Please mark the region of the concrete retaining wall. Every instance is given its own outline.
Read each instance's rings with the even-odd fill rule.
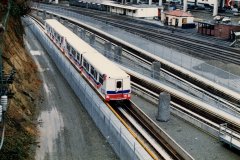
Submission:
[[[151,160],[152,158],[150,156],[121,123],[110,110],[102,101],[80,75],[65,57],[48,38],[42,30],[29,18],[23,18],[24,21],[28,23],[30,28],[41,43],[47,51],[55,63],[59,70],[68,82],[71,87],[74,91],[89,114],[92,118],[95,123],[114,150],[119,157],[124,160],[129,159],[133,160],[142,159]]]

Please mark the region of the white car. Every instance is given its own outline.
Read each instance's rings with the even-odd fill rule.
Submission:
[[[222,20],[222,22],[227,23],[231,21],[231,18],[229,17],[224,17]]]
[[[232,12],[238,12],[238,9],[236,8],[232,8]]]
[[[236,12],[232,14],[235,16],[240,16],[240,12]]]

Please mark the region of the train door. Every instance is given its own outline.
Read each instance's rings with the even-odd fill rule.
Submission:
[[[116,79],[116,93],[120,93],[123,94],[122,90],[123,92],[123,80],[122,79],[118,79],[117,81]]]

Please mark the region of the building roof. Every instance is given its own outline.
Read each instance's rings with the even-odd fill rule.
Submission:
[[[185,12],[181,10],[175,10],[171,11],[165,12],[166,15],[169,15],[179,17],[193,17],[193,15],[187,12]]]
[[[240,32],[235,32],[233,33],[237,36],[240,36]]]
[[[133,10],[137,10],[138,8],[131,6],[130,6],[119,4],[114,3],[110,2],[104,2],[101,4],[105,5],[115,7],[126,9]]]
[[[158,8],[158,6],[154,5],[140,4],[136,5],[132,4],[122,4],[111,1],[105,1],[101,3],[101,4],[109,6],[116,7],[124,9],[135,10],[147,8]]]

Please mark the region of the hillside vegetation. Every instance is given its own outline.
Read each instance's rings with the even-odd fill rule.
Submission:
[[[7,28],[5,29],[3,42],[4,46],[3,51],[3,56],[4,72],[8,74],[13,67],[16,69],[16,74],[14,82],[10,87],[14,95],[12,99],[10,99],[10,104],[6,116],[6,127],[5,138],[2,150],[0,152],[0,160],[19,160],[34,159],[34,154],[36,143],[37,130],[36,128],[37,124],[36,119],[37,112],[36,111],[36,103],[39,98],[39,89],[41,82],[38,77],[37,67],[32,59],[24,49],[23,36],[24,33],[20,19],[20,16],[25,14],[29,11],[26,4],[24,0],[17,0],[13,2],[8,23]],[[2,8],[0,16],[3,16],[6,8]],[[1,5],[1,7],[7,7],[2,5]]]

